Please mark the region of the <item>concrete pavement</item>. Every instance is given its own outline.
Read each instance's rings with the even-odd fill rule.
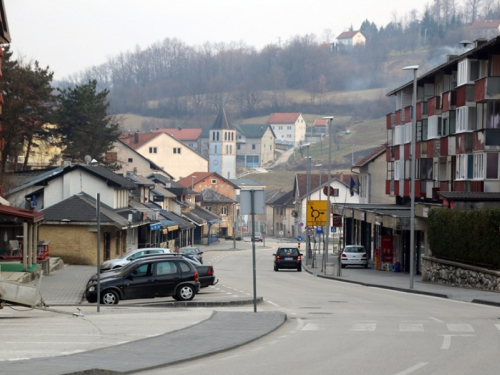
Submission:
[[[23,374],[29,371],[39,374],[114,374],[131,373],[175,363],[212,354],[246,344],[275,330],[286,321],[286,314],[279,312],[251,312],[252,296],[237,296],[219,284],[214,287],[204,288],[191,305],[182,305],[170,298],[154,300],[122,301],[116,306],[102,306],[100,314],[96,312],[96,305],[82,302],[82,287],[96,268],[84,266],[66,266],[43,279],[41,292],[45,303],[67,314],[60,314],[50,311],[16,311],[5,308],[0,313],[0,373]],[[342,276],[324,275],[319,258],[318,267],[312,267],[304,261],[303,266],[305,271],[328,282],[333,280],[389,289],[477,303],[484,303],[500,307],[500,293],[490,292],[425,283],[415,276],[413,290],[409,286],[409,274],[398,273],[353,267],[342,269]],[[223,251],[248,250],[252,248],[251,242],[238,242],[235,250],[231,240],[224,243],[202,246],[204,251]],[[257,249],[274,249],[278,244],[274,238],[267,243],[256,244]],[[84,317],[72,316],[79,308]],[[330,261],[334,261],[333,255],[329,254]],[[217,310],[205,307],[218,306]]]

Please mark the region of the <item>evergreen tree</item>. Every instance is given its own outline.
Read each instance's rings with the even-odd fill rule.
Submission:
[[[119,124],[117,120],[114,116],[108,116],[107,111],[109,104],[107,97],[110,92],[106,89],[97,93],[97,80],[92,80],[85,84],[66,89],[58,89],[59,93],[57,98],[59,106],[58,111],[56,116],[62,144],[66,146],[64,153],[71,156],[72,160],[83,160],[87,154],[101,163],[106,164],[105,153],[109,151],[113,148],[113,142],[116,141],[119,134]]]

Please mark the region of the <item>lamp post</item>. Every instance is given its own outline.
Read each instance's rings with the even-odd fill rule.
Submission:
[[[415,237],[415,168],[415,141],[416,119],[416,107],[417,85],[417,76],[418,64],[413,66],[408,66],[403,68],[403,70],[413,70],[413,84],[412,107],[411,144],[411,169],[410,173],[411,179],[410,193],[411,201],[410,226],[410,281],[409,288],[413,290],[414,284],[414,275]]]
[[[331,174],[332,138],[332,123],[334,116],[326,116],[322,118],[329,120],[328,121],[329,147],[329,155],[327,173],[328,174],[327,179],[328,183],[327,192],[327,217],[326,226],[327,232],[325,244],[324,259],[324,265],[323,270],[324,268],[326,274],[326,264],[328,261],[329,237],[330,235],[330,222],[331,224],[330,218],[331,214],[330,205],[330,196]],[[338,267],[340,270],[340,262]]]
[[[321,200],[321,191],[322,179],[321,170],[322,164],[320,163],[318,164],[317,164],[314,166],[318,168],[319,178],[319,200]]]
[[[311,159],[309,153],[310,142],[303,145],[303,146],[307,147],[307,157],[306,157],[308,161],[307,178],[306,187],[306,213],[307,211],[307,203],[310,199],[310,179],[311,163]],[[309,229],[307,225],[307,220],[306,222],[306,231],[305,233],[307,237],[306,246],[307,263],[310,264],[310,263],[312,259],[312,255],[310,245]]]

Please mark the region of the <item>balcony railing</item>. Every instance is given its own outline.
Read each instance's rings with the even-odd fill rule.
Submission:
[[[456,105],[457,107],[461,107],[474,102],[474,84],[465,84],[463,85],[458,87],[456,91],[457,93]]]
[[[487,100],[500,100],[500,77],[486,77],[479,80],[475,81],[474,86],[474,101],[479,102]]]
[[[456,91],[449,91],[444,93],[443,92],[442,107],[442,112],[446,112],[450,110],[455,109],[456,105],[456,101],[457,95]]]

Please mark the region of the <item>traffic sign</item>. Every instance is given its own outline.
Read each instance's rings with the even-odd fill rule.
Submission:
[[[302,237],[301,236],[297,236],[297,241],[302,241]]]
[[[327,219],[327,200],[307,200],[307,226],[321,226],[326,225]]]
[[[337,227],[342,227],[342,215],[338,214],[332,214],[332,226]]]

